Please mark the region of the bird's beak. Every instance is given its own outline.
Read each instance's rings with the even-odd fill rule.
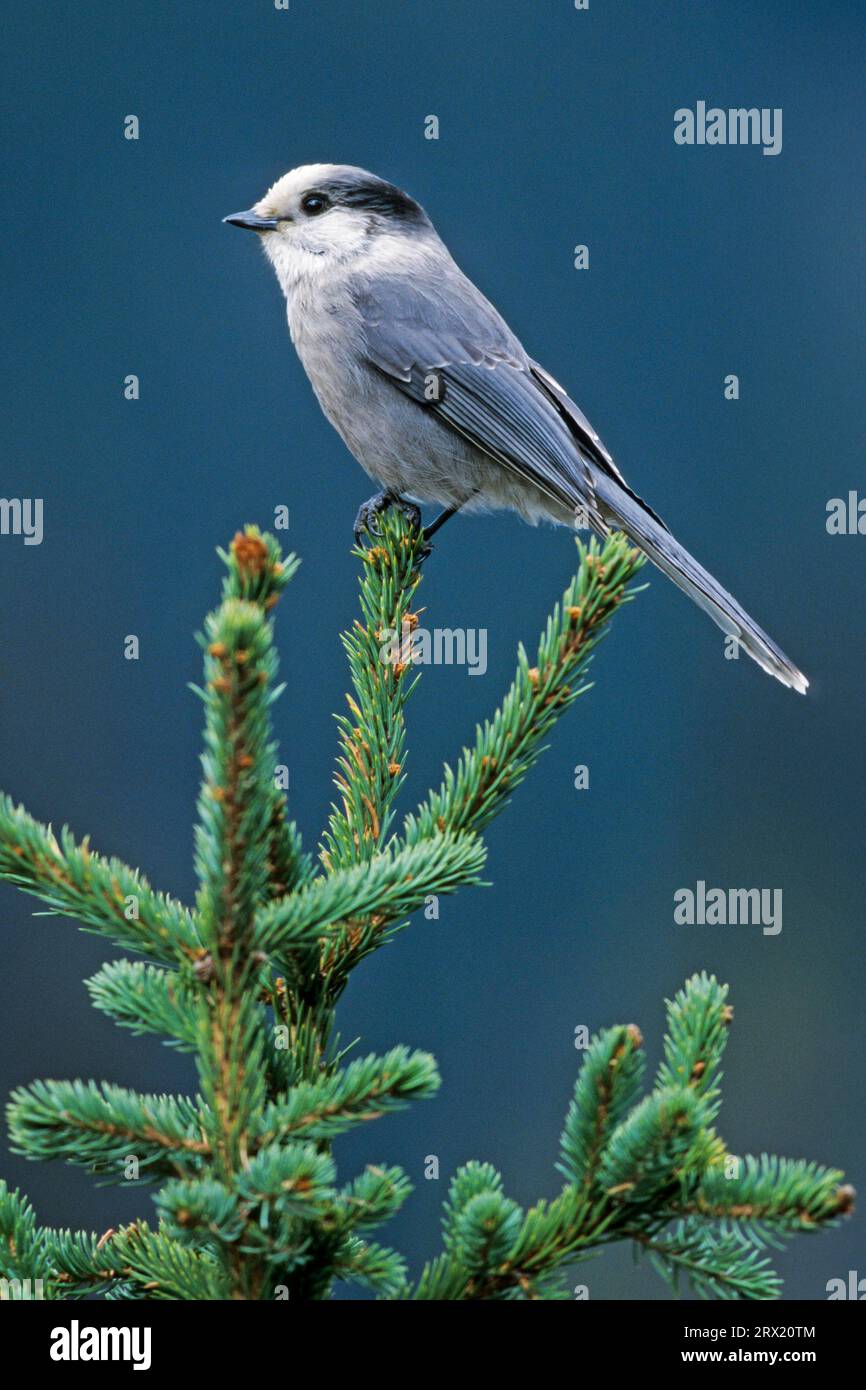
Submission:
[[[253,210],[247,210],[224,217],[222,222],[239,227],[260,232],[270,231],[276,229],[278,225],[278,219],[274,218],[263,217]]]

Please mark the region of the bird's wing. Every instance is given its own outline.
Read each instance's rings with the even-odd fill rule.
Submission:
[[[559,412],[568,422],[574,435],[588,455],[623,486],[627,486],[610,453],[588,419],[559,383],[537,362],[530,360],[529,365],[533,376],[556,406]]]
[[[570,509],[585,507],[590,521],[605,529],[596,507],[591,469],[567,420],[550,393],[541,386],[522,347],[492,305],[451,263],[441,276],[420,281],[401,276],[358,284],[352,296],[362,318],[368,360],[400,389],[496,461],[538,487],[544,494]]]
[[[600,437],[585,415],[557,381],[536,362],[530,361],[530,370],[542,388],[549,396],[567,423],[581,448],[596,464],[602,471],[615,480],[632,499],[640,504],[665,530],[670,530],[663,521],[629,485]]]

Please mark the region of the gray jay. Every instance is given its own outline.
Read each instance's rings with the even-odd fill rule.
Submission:
[[[418,520],[417,502],[438,502],[446,509],[425,533],[427,537],[459,509],[511,508],[533,524],[542,519],[590,528],[600,535],[621,530],[767,672],[802,694],[809,682],[736,601],[675,539],[666,525],[630,487],[597,433],[567,393],[526,351],[495,308],[457,266],[419,203],[395,186],[356,166],[316,164],[297,168],[279,179],[252,209],[223,220],[257,232],[285,295],[290,334],[322,409],[363,468],[384,489],[357,514],[356,530],[373,527],[376,512],[390,505],[402,505]]]

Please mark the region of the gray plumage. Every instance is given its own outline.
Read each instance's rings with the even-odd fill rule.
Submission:
[[[470,510],[511,507],[528,520],[587,525],[600,534],[619,528],[767,672],[803,694],[809,682],[722,586],[677,541],[653,510],[631,489],[589,421],[561,387],[528,355],[498,312],[456,265],[422,208],[405,193],[366,171],[348,166],[314,165],[296,169],[279,180],[253,209],[225,220],[258,231],[285,294],[290,334],[324,412],[368,474],[395,495]]]

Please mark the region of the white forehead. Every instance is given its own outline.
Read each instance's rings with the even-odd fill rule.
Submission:
[[[303,192],[337,176],[351,176],[359,180],[370,178],[370,174],[365,170],[351,166],[323,163],[299,166],[285,174],[274,183],[260,201],[262,205],[284,206],[290,203]]]

